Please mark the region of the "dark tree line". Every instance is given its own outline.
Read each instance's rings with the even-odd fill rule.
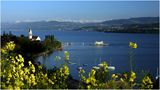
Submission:
[[[61,48],[61,43],[54,38],[54,35],[49,35],[45,36],[45,40],[43,41],[32,41],[28,39],[29,38],[23,35],[20,36],[20,37],[13,35],[10,31],[9,34],[4,32],[2,36],[1,37],[1,46],[3,47],[6,43],[10,41],[14,41],[15,45],[16,43],[16,47],[14,51],[15,52],[21,54],[25,59],[26,60],[32,60],[35,58],[33,57],[40,53],[47,52],[53,52],[53,51],[58,49]]]

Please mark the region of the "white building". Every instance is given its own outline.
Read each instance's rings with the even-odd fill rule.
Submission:
[[[40,37],[38,36],[34,36],[32,35],[32,31],[33,30],[29,29],[29,34],[28,38],[32,41],[41,41]]]
[[[32,39],[32,31],[33,30],[29,29],[29,37],[28,35],[29,39]]]

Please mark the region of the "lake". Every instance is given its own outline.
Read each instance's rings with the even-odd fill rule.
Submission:
[[[115,67],[115,71],[111,71],[111,73],[117,73],[125,72],[129,71],[130,68],[129,63],[129,53],[130,49],[128,45],[130,41],[136,42],[138,46],[138,48],[133,50],[133,59],[132,63],[133,65],[133,69],[139,76],[142,72],[142,70],[148,71],[154,76],[156,76],[157,70],[159,66],[159,35],[157,34],[139,34],[119,33],[109,33],[97,32],[77,31],[62,31],[42,30],[31,30],[33,31],[33,35],[38,35],[43,41],[45,37],[45,35],[55,35],[55,38],[60,41],[64,44],[63,49],[65,50],[61,51],[58,51],[46,56],[40,56],[36,61],[41,63],[42,65],[48,69],[50,69],[54,67],[55,66],[59,66],[63,63],[64,51],[68,51],[70,54],[70,61],[76,64],[69,64],[70,72],[73,77],[73,78],[78,79],[78,72],[77,68],[78,66],[82,66],[85,64],[84,68],[86,72],[87,73],[93,66],[97,66],[100,62],[105,61],[110,65]],[[28,34],[28,30],[12,30],[12,34],[19,35],[23,34],[27,36]],[[100,46],[98,47],[94,45],[95,40],[96,41],[102,41],[110,45],[104,46]],[[57,61],[55,60],[55,56],[61,56],[63,60]],[[70,45],[64,45],[68,42],[72,44]]]

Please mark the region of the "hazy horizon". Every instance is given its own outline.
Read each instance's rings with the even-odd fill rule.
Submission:
[[[1,4],[1,22],[24,22],[43,21],[64,21],[83,22],[99,22],[107,20],[118,19],[124,19],[140,17],[159,17],[159,2],[157,1],[86,1],[39,1],[2,1]]]

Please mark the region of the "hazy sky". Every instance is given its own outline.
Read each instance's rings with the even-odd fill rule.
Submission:
[[[61,2],[55,1],[2,1],[1,4],[1,8],[2,22],[7,22],[26,21],[32,21],[51,20],[55,20],[78,21],[97,21],[113,19],[129,18],[134,17],[147,17],[158,16],[159,12],[158,13],[159,9],[158,1],[71,1],[59,1]]]

